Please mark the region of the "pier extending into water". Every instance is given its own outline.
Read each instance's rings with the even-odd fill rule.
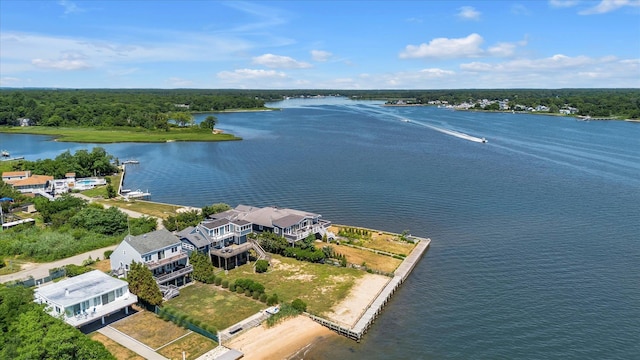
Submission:
[[[372,301],[353,327],[349,328],[334,322],[311,314],[305,313],[308,317],[339,334],[359,342],[378,316],[391,297],[406,279],[414,268],[430,244],[431,240],[427,238],[415,238],[419,240],[416,246],[411,253],[407,256],[394,273],[394,276],[379,293],[376,298]]]

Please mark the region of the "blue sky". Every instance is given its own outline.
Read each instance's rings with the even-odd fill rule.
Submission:
[[[145,1],[1,0],[0,5],[0,87],[124,88],[359,89],[554,88],[640,87],[640,0],[581,1],[577,0],[477,1],[193,1]]]

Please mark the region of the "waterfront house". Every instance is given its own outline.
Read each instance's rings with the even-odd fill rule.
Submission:
[[[137,296],[129,292],[128,282],[114,278],[98,270],[94,270],[71,278],[37,288],[34,293],[36,303],[46,304],[46,311],[53,316],[59,317],[72,326],[79,327],[101,319],[103,325],[105,317],[124,309],[127,314],[130,306],[138,301]]]
[[[2,175],[2,179],[5,183],[6,182],[25,179],[31,176],[31,171],[26,170],[28,171],[15,171],[3,172]]]
[[[193,271],[193,267],[189,264],[187,252],[183,249],[181,240],[166,229],[163,229],[136,236],[127,235],[110,256],[110,260],[112,272],[121,277],[126,277],[132,262],[144,263],[151,271],[156,281],[161,287],[166,285],[181,286],[190,281],[190,275]]]
[[[310,235],[315,235],[318,239],[325,235],[331,238],[333,235],[328,229],[332,223],[323,219],[320,214],[286,208],[270,207],[261,208],[243,205],[238,205],[237,207],[222,213],[212,215],[211,217],[218,218],[239,219],[252,223],[253,232],[272,232],[285,238],[293,245],[296,242],[305,238]]]
[[[247,242],[247,237],[252,231],[252,223],[241,219],[218,218],[216,219],[208,219],[193,227],[188,227],[177,234],[183,244],[183,246],[188,252],[197,251],[209,255],[215,267],[221,267],[227,269],[236,267],[248,261],[248,250],[256,246],[251,242]]]
[[[46,192],[54,178],[53,176],[43,175],[30,175],[29,177],[5,181],[6,183],[11,185],[13,188],[22,193],[32,193],[41,194]],[[3,177],[4,179],[4,172]]]

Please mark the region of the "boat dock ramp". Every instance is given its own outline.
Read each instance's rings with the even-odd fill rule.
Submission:
[[[334,322],[311,314],[305,313],[308,317],[339,334],[359,342],[378,316],[391,297],[406,279],[414,268],[430,244],[431,240],[427,238],[416,238],[419,240],[416,246],[411,253],[407,256],[394,273],[394,276],[380,292],[377,297],[373,300],[353,327],[349,328]]]

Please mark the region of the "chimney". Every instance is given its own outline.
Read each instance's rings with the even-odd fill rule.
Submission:
[[[69,292],[68,288],[65,288],[65,296],[69,296]]]

